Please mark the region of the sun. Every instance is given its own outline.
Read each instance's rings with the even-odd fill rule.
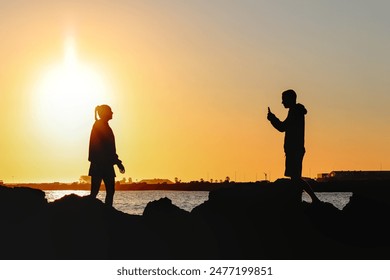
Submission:
[[[45,130],[58,137],[68,137],[74,133],[89,127],[93,118],[94,110],[95,106],[103,103],[107,103],[109,92],[108,86],[104,79],[104,76],[95,69],[87,64],[82,62],[78,59],[74,39],[70,37],[65,42],[64,58],[61,62],[46,68],[39,81],[34,94],[36,115],[42,128]]]

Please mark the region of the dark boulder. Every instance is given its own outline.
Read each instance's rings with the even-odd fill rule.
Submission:
[[[10,187],[0,186],[0,218],[1,222],[12,223],[16,223],[28,219],[32,216],[41,211],[47,206],[47,201],[45,198],[45,194],[42,190],[33,189],[25,187]]]
[[[209,241],[209,236],[204,233],[202,225],[187,212],[172,204],[171,200],[167,198],[162,198],[156,201],[149,202],[144,210],[143,217],[148,227],[154,234],[154,238],[160,245],[164,246],[164,259],[201,259],[210,255],[213,249],[213,245]]]

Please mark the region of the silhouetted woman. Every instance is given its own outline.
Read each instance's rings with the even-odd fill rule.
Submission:
[[[89,154],[88,159],[90,162],[89,176],[91,176],[91,197],[96,198],[99,191],[102,180],[105,183],[106,193],[105,203],[110,206],[112,206],[115,189],[115,176],[114,165],[117,165],[121,173],[125,173],[125,169],[116,152],[115,140],[113,132],[108,123],[108,121],[112,119],[113,113],[111,109],[108,105],[100,105],[95,108],[95,122],[91,132],[89,146]]]

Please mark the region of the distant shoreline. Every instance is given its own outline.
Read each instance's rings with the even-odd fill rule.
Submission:
[[[272,183],[265,181],[259,182],[227,182],[221,183],[199,182],[180,183],[168,184],[163,184],[127,183],[124,184],[116,183],[116,191],[212,191],[229,186],[232,187],[236,186],[237,188],[256,185],[267,185],[272,186]],[[388,187],[390,188],[390,180],[384,180],[338,181],[318,182],[314,180],[309,180],[310,184],[315,192],[350,192],[370,189],[371,190],[380,189]],[[3,184],[10,187],[27,187],[44,191],[65,190],[72,190],[76,191],[85,190],[90,190],[90,184],[84,184],[74,183],[70,184],[64,183],[28,183],[24,184]],[[103,184],[102,187],[104,189]]]

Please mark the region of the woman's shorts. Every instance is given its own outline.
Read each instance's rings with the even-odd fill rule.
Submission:
[[[105,164],[93,163],[93,161],[90,165],[88,176],[94,176],[98,177],[105,178],[115,177],[116,175],[114,170],[114,166],[111,164]]]

